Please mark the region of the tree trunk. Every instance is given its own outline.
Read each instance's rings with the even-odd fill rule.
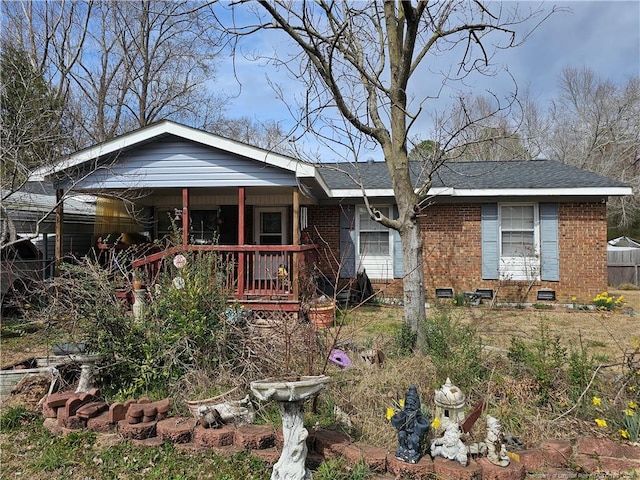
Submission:
[[[424,274],[423,265],[423,242],[417,218],[411,221],[406,221],[400,231],[404,269],[404,285],[403,289],[404,299],[404,310],[403,317],[405,321],[417,335],[417,345],[420,349],[425,346],[425,339],[423,330],[420,326],[426,318]]]

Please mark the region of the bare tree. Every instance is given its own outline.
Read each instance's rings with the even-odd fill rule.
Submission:
[[[544,152],[547,156],[603,175],[630,183],[636,191],[640,188],[640,77],[630,78],[624,85],[617,85],[612,82],[598,78],[591,69],[583,67],[567,67],[563,71],[560,81],[560,95],[553,101],[550,111],[550,123],[547,134],[543,136],[545,147]],[[611,199],[609,211],[611,223],[619,228],[627,228],[639,219],[639,206],[635,197]]]
[[[219,117],[227,101],[209,89],[206,83],[214,79],[219,34],[200,18],[198,4],[191,2],[136,1],[120,2],[115,0],[74,2],[62,0],[53,2],[33,2],[24,0],[3,3],[4,22],[3,39],[26,50],[35,68],[42,72],[56,91],[67,103],[65,122],[75,141],[73,147],[77,149],[92,143],[104,141],[117,135],[163,119],[171,119],[200,127],[210,121],[212,113]]]
[[[381,150],[388,167],[399,212],[398,218],[390,218],[371,206],[365,198],[371,218],[400,233],[405,273],[404,286],[405,320],[418,334],[419,345],[425,343],[417,324],[425,317],[425,289],[422,262],[422,239],[416,215],[427,195],[433,174],[446,159],[437,154],[425,168],[422,185],[413,186],[410,176],[408,146],[412,128],[424,111],[430,97],[437,96],[443,84],[464,78],[473,72],[491,75],[496,72],[491,60],[498,49],[517,46],[515,27],[526,21],[541,21],[548,15],[539,10],[520,11],[516,3],[508,9],[505,4],[484,5],[481,1],[451,0],[443,2],[400,1],[337,2],[320,0],[316,2],[275,1],[239,2],[256,13],[257,20],[254,24],[236,25],[230,29],[235,35],[250,35],[259,30],[283,32],[297,49],[275,54],[270,59],[277,65],[286,69],[305,86],[305,93],[298,105],[289,107],[292,112],[300,112],[299,123],[301,130],[335,146],[337,152],[349,151],[350,159],[356,158],[377,148]],[[432,138],[444,147],[433,152],[446,151],[460,128],[445,139]],[[449,68],[438,67],[437,56],[450,55]],[[420,94],[419,83],[429,83],[431,93]],[[292,98],[282,88],[282,98]],[[433,71],[426,70],[431,61]]]
[[[532,158],[532,153],[528,151],[523,137],[520,132],[523,128],[523,105],[515,97],[502,101],[496,97],[472,95],[468,94],[461,97],[452,109],[453,128],[449,130],[457,133],[446,156],[452,160],[483,161],[523,160]]]

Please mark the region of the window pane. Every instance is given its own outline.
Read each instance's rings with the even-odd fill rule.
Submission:
[[[534,228],[534,210],[533,206],[503,206],[501,209],[501,221],[503,230],[526,230]]]
[[[520,232],[512,231],[510,232],[502,232],[502,255],[511,257],[518,256],[533,256],[535,253],[534,240],[534,236],[533,232]]]
[[[261,215],[261,233],[270,234],[278,234],[282,233],[281,212],[262,212]]]
[[[360,227],[360,231],[387,231],[387,227],[386,227],[372,219],[371,218],[365,209],[360,209],[359,214]],[[384,215],[388,217],[389,207],[381,207],[377,209]]]
[[[367,255],[389,255],[389,237],[388,231],[383,232],[360,232],[360,253]]]

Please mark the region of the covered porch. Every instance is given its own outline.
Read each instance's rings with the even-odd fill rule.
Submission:
[[[234,301],[249,309],[297,312],[303,299],[302,279],[308,280],[316,260],[317,247],[309,242],[300,242],[305,236],[301,227],[306,227],[306,207],[300,205],[300,192],[294,187],[273,189],[238,187],[220,189],[206,188],[160,189],[145,197],[138,199],[136,206],[138,221],[151,247],[138,249],[140,253],[131,258],[131,278],[144,279],[147,288],[156,284],[161,272],[169,270],[176,256],[191,253],[219,255],[222,263],[227,266],[225,284]],[[98,257],[107,265],[117,249],[128,247],[111,240],[118,235],[106,235],[104,230],[97,243]]]
[[[55,186],[58,203],[56,222],[56,239],[62,238],[64,226],[64,199],[69,192],[90,195],[113,202],[114,209],[101,211],[101,199],[97,202],[94,236],[99,256],[106,259],[129,246],[122,240],[126,232],[150,247],[139,250],[137,256],[129,256],[132,274],[137,271],[150,282],[181,252],[215,252],[232,266],[227,281],[235,301],[263,310],[275,309],[298,311],[302,297],[301,280],[313,262],[316,248],[305,234],[307,227],[307,207],[314,206],[328,194],[326,185],[313,165],[288,156],[221,137],[211,133],[165,120],[74,153],[53,168],[42,172],[42,178]],[[56,242],[56,262],[62,261],[63,255],[61,244]],[[115,206],[118,200],[124,207],[117,213]]]

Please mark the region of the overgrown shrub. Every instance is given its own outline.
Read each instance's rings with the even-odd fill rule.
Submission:
[[[538,337],[529,342],[518,338],[512,337],[507,357],[514,363],[514,372],[516,376],[529,375],[536,381],[538,389],[538,403],[545,406],[550,400],[552,392],[555,388],[559,376],[563,375],[563,370],[567,357],[567,351],[561,344],[559,336],[551,336],[545,322],[541,321],[539,325]]]
[[[481,338],[477,331],[471,325],[465,324],[455,317],[455,313],[450,309],[445,308],[430,310],[426,320],[421,326],[426,340],[426,344],[423,353],[430,357],[436,369],[438,378],[444,379],[448,377],[455,378],[458,385],[465,386],[473,385],[479,380],[485,377],[486,373],[483,363]]]
[[[64,313],[74,324],[71,341],[85,344],[89,351],[104,354],[105,358],[98,380],[105,394],[126,397],[142,395],[157,397],[167,395],[174,384],[188,371],[199,369],[211,372],[228,357],[227,341],[232,329],[226,322],[228,292],[225,288],[226,269],[215,252],[188,254],[186,265],[179,270],[168,260],[166,270],[159,275],[157,285],[147,293],[147,304],[140,318],[134,318],[115,295],[117,286],[121,283],[122,275],[118,276],[87,259],[77,265],[66,265],[55,289],[55,301],[50,302],[51,308]]]
[[[397,353],[401,356],[405,356],[409,355],[413,353],[417,337],[417,332],[413,331],[410,325],[405,322],[404,321],[397,330],[395,334],[395,344]]]

